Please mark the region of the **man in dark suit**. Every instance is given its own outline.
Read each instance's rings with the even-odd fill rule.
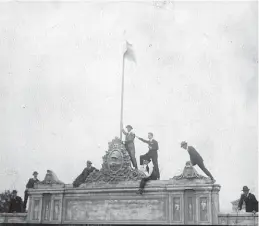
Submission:
[[[30,178],[27,184],[26,183],[26,188],[24,196],[24,199],[23,210],[26,211],[26,208],[29,195],[28,194],[28,189],[34,188],[34,184],[39,182],[38,177],[37,179],[38,173],[39,172],[34,171],[33,174],[33,178]]]
[[[149,151],[144,155],[141,155],[140,158],[140,165],[143,165],[143,160],[146,159],[152,159],[152,162],[154,166],[154,170],[156,173],[157,178],[159,181],[160,177],[160,176],[158,164],[158,154],[157,152],[159,148],[158,146],[158,142],[154,139],[153,138],[153,133],[149,132],[148,135],[148,139],[150,140],[146,140],[142,138],[138,137],[137,138],[143,142],[148,144]]]
[[[214,183],[215,181],[213,177],[206,167],[205,167],[202,157],[200,155],[192,146],[188,146],[187,142],[183,141],[182,143],[181,141],[181,147],[186,150],[187,150],[190,156],[190,160],[192,165],[195,166],[197,164],[204,173],[211,178],[211,179]]]
[[[255,196],[253,194],[249,193],[249,189],[250,190],[247,186],[244,186],[242,192],[243,190],[243,193],[240,198],[238,206],[238,209],[241,210],[242,208],[243,202],[245,202],[246,206],[246,212],[251,212],[255,213],[258,212],[258,201],[257,201]]]
[[[75,180],[73,183],[73,187],[78,187],[83,183],[84,183],[86,179],[89,175],[91,173],[95,171],[99,171],[99,170],[92,166],[92,162],[88,160],[87,162],[87,166],[83,171]]]
[[[137,164],[137,163],[135,155],[135,147],[134,143],[135,135],[132,131],[133,127],[130,125],[128,125],[126,126],[127,132],[123,129],[122,128],[122,132],[125,136],[125,143],[124,141],[125,147],[130,156],[132,164],[135,169],[138,169]]]
[[[12,195],[12,197],[10,201],[9,212],[10,213],[19,213],[23,212],[23,207],[22,207],[23,205],[21,197],[17,196],[17,191],[15,190],[13,190]]]

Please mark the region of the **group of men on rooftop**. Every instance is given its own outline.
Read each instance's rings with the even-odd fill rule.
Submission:
[[[149,132],[148,135],[148,141],[142,138],[137,136],[132,132],[133,128],[131,125],[126,126],[127,132],[122,128],[122,132],[125,136],[125,140],[123,143],[131,159],[132,164],[135,169],[138,169],[137,163],[135,155],[135,148],[134,139],[137,138],[141,141],[148,144],[148,152],[145,154],[140,156],[140,169],[146,176],[141,180],[137,194],[142,194],[146,183],[151,180],[160,180],[160,175],[158,163],[158,152],[159,148],[158,143],[153,137],[153,133]],[[29,196],[28,189],[34,188],[35,183],[39,182],[38,177],[38,172],[34,171],[33,174],[33,178],[30,178],[26,186],[24,197],[24,203],[18,195],[16,189],[12,193],[12,197],[10,203],[9,212],[22,212],[26,210],[27,202]],[[212,175],[206,167],[205,167],[203,159],[200,154],[196,151],[194,147],[188,145],[187,141],[183,141],[181,144],[181,148],[187,150],[190,156],[190,161],[193,166],[198,165],[203,172],[212,180],[213,184],[215,181]],[[258,212],[258,202],[253,194],[249,193],[249,190],[247,186],[243,186],[243,193],[240,198],[238,208],[241,211],[243,202],[245,202],[246,206],[246,212]],[[75,180],[73,183],[73,187],[78,187],[85,182],[86,178],[93,172],[99,170],[92,166],[92,162],[88,160],[86,168],[83,171]]]
[[[148,152],[144,155],[140,155],[140,165],[144,170],[146,177],[142,179],[138,193],[142,194],[146,182],[150,180],[159,180],[160,176],[158,162],[158,143],[153,137],[153,133],[149,132],[148,135],[148,140],[146,140],[137,136],[132,132],[133,128],[130,124],[126,126],[127,131],[122,129],[123,134],[125,135],[125,139],[124,143],[127,150],[129,154],[134,168],[138,170],[135,154],[135,148],[134,141],[135,137],[143,142],[148,144]],[[188,145],[186,141],[181,142],[181,147],[186,150],[187,150],[190,156],[190,161],[193,166],[198,165],[205,174],[210,177],[213,183],[216,182],[209,170],[205,167],[203,159],[200,154],[196,151],[194,147]]]

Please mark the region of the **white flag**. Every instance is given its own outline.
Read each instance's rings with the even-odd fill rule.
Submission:
[[[124,57],[136,63],[136,59],[133,49],[132,44],[128,43],[128,41],[126,41],[125,46],[124,53]]]

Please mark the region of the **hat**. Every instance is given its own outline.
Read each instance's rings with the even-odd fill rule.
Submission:
[[[39,172],[35,171],[34,170],[33,175],[38,175],[38,173]]]
[[[87,164],[91,164],[93,163],[89,160],[88,159]]]
[[[249,191],[250,190],[247,186],[243,186],[243,190],[241,191]]]
[[[13,190],[12,193],[16,193],[17,195],[17,190]]]
[[[186,141],[182,141],[181,143],[181,147],[182,147],[188,143]]]
[[[127,125],[126,128],[134,129],[133,128],[131,125]]]

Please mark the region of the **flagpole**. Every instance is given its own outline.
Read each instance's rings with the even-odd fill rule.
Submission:
[[[124,64],[125,60],[124,56],[125,52],[123,55],[122,68],[122,77],[121,92],[121,107],[120,122],[120,138],[122,141],[122,137],[123,121],[123,107],[124,91]]]

